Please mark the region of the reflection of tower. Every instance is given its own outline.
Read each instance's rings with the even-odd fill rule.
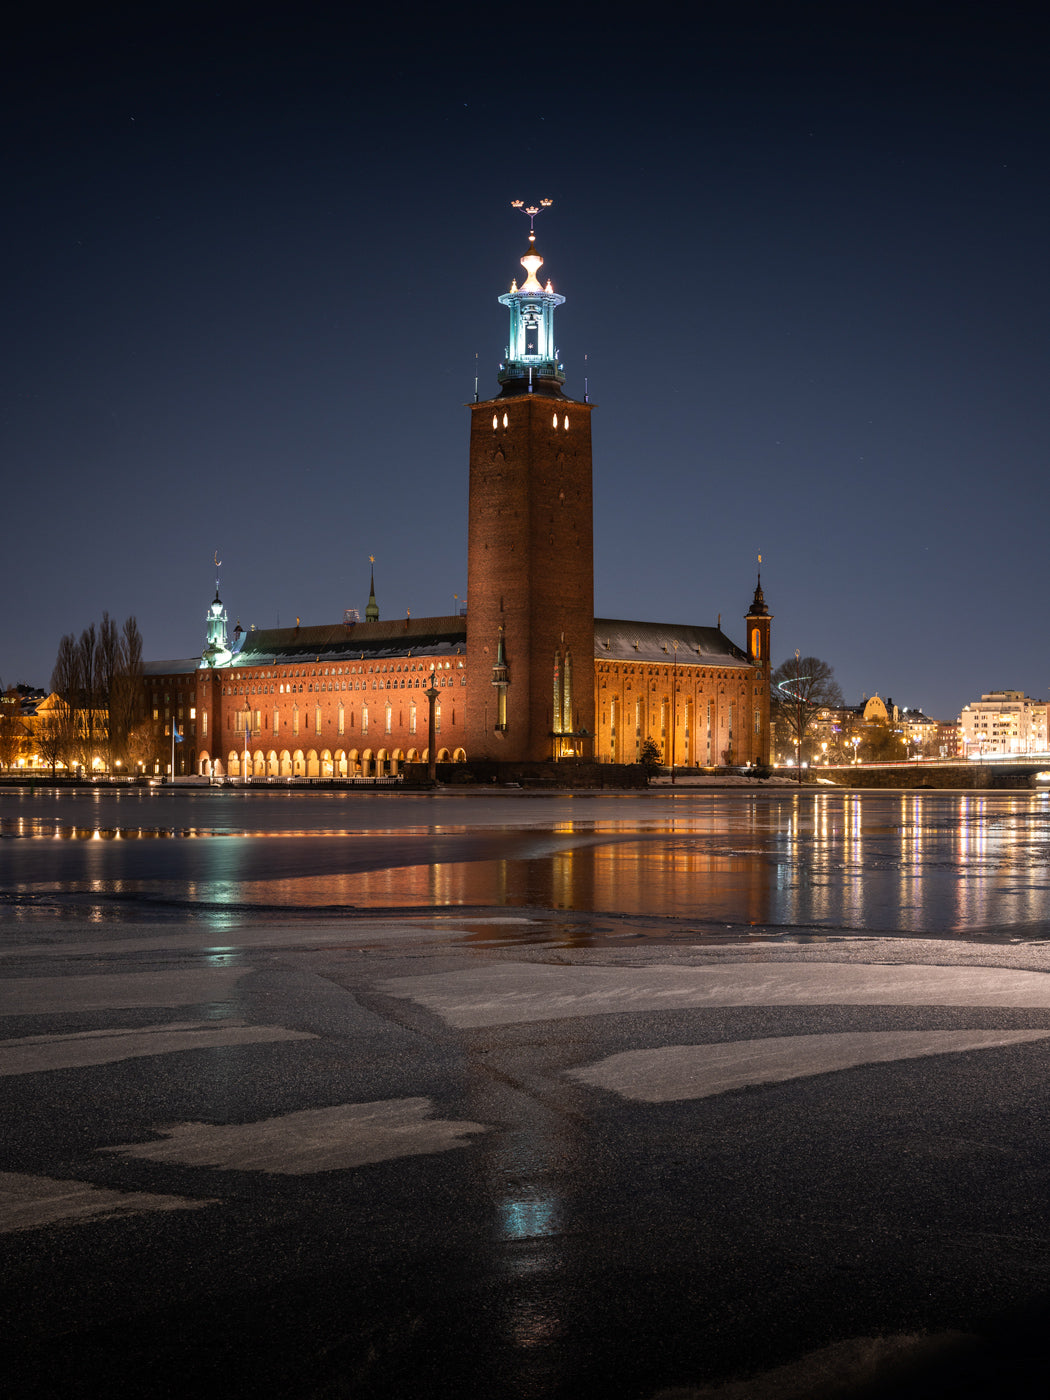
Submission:
[[[471,405],[468,547],[468,669],[476,677],[501,675],[493,685],[472,685],[468,693],[468,749],[479,757],[539,761],[572,749],[580,731],[595,732],[593,683],[579,683],[567,708],[562,677],[573,655],[579,677],[590,677],[594,657],[592,487],[590,405],[567,398],[562,391],[565,376],[553,339],[553,312],[565,299],[536,279],[543,262],[530,232],[530,247],[521,260],[527,278],[498,299],[511,313],[507,356],[499,371],[500,396]],[[589,741],[574,745],[590,757]]]
[[[772,617],[766,606],[761,586],[761,576],[759,572],[753,600],[745,618],[748,656],[755,669],[752,691],[753,711],[752,736],[753,756],[759,763],[768,764],[770,760],[770,626]]]

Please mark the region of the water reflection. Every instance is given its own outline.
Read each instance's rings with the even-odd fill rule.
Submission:
[[[61,806],[31,815],[1,813],[0,842],[0,912],[28,910],[47,897],[49,907],[74,906],[101,922],[117,907],[141,916],[188,909],[220,932],[267,911],[335,912],[472,908],[529,908],[672,919],[697,929],[762,927],[818,930],[989,933],[999,936],[1042,937],[1050,914],[1050,800],[1046,793],[845,793],[824,791],[703,794],[651,799],[405,799],[403,805],[300,806],[241,808],[242,829],[210,827],[192,800],[171,808],[171,825],[70,822]],[[321,810],[320,828],[308,819]]]

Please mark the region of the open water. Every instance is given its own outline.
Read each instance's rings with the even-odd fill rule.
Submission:
[[[524,911],[549,924],[554,915],[575,944],[623,934],[626,927],[666,937],[876,936],[884,933],[1011,941],[1042,940],[1050,927],[1050,795],[1045,793],[869,792],[772,789],[685,789],[637,794],[426,793],[294,790],[25,788],[0,790],[0,924],[69,918],[93,921],[189,921],[221,930],[278,918],[347,919],[385,912],[417,915],[445,911],[488,918],[486,937],[519,938],[522,920],[499,920],[500,911]]]

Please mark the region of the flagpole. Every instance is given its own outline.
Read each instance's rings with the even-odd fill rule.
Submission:
[[[175,773],[174,762],[176,725],[174,717],[172,721],[171,752],[170,780],[173,784]]]

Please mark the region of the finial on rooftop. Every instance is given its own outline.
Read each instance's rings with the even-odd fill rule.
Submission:
[[[516,200],[511,202],[512,207],[523,211],[530,219],[530,231],[529,238],[530,244],[535,242],[534,220],[538,214],[552,205],[553,201],[549,199],[542,199],[537,206],[524,206],[523,200]]]

